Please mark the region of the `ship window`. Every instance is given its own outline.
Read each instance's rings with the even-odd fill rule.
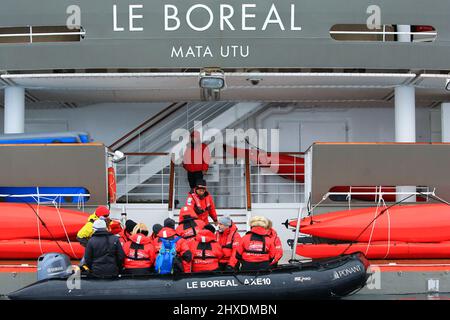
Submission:
[[[82,27],[71,29],[69,29],[65,26],[29,26],[25,27],[0,27],[0,44],[34,43],[53,42],[78,42],[82,40],[86,34]]]
[[[335,24],[330,30],[330,35],[334,40],[341,41],[365,41],[388,42],[395,42],[399,41],[399,36],[406,34],[398,30],[397,25],[383,25],[378,29],[369,29],[365,24]],[[410,31],[406,35],[410,34],[411,42],[433,42],[437,36],[437,31],[433,26],[421,25],[412,25]]]
[[[65,205],[76,205],[88,203],[90,196],[89,190],[83,187],[35,187],[31,186],[17,187],[12,187],[0,186],[0,202],[20,203],[47,204],[55,203]]]

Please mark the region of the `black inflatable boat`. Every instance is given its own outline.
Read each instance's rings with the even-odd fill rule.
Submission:
[[[231,272],[191,274],[168,276],[153,275],[149,276],[121,276],[115,279],[94,279],[82,276],[77,285],[74,279],[46,279],[32,284],[9,295],[9,299],[36,299],[40,300],[53,299],[87,299],[91,300],[96,299],[142,299],[153,300],[200,299],[219,300],[232,299],[315,299],[338,298],[343,297],[363,287],[367,281],[369,262],[361,253],[303,263],[293,263],[281,266],[270,271],[260,272],[235,273]]]

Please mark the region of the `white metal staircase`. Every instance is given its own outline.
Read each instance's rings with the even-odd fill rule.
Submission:
[[[243,102],[239,103],[227,102],[211,102],[209,103],[196,103],[186,104],[178,108],[175,112],[167,113],[166,117],[158,120],[157,124],[152,124],[151,130],[142,127],[135,137],[127,143],[122,145],[120,151],[128,153],[141,153],[162,152],[169,153],[173,150],[183,147],[182,143],[171,141],[172,132],[177,129],[182,128],[192,131],[195,123],[201,120],[203,128],[203,132],[213,128],[221,131],[227,128],[231,128],[263,108],[266,104],[255,102]],[[144,189],[146,184],[157,176],[163,177],[163,171],[170,163],[169,155],[166,158],[149,156],[127,161],[133,161],[136,163],[128,163],[127,172],[122,168],[118,166],[117,173],[118,174],[117,181],[118,185],[125,185],[125,188],[118,189],[118,198],[131,191],[137,188]],[[131,179],[132,176],[133,183],[125,183],[124,179]],[[180,160],[176,157],[175,161]]]

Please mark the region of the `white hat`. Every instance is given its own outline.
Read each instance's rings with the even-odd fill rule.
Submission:
[[[268,219],[262,216],[253,216],[250,220],[250,226],[253,227],[262,227],[267,229],[267,228],[269,224]]]
[[[232,225],[232,221],[230,217],[225,215],[226,216],[222,216],[218,218],[218,222],[221,224],[226,225],[224,226],[230,227]]]
[[[101,219],[96,219],[98,220],[94,221],[93,226],[94,231],[96,231],[100,229],[105,229],[107,228],[105,220]]]

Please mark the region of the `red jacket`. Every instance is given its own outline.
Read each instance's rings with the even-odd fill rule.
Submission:
[[[233,223],[231,226],[222,232],[217,232],[216,236],[219,244],[221,245],[224,255],[219,262],[224,264],[228,263],[233,253],[239,245],[242,238],[238,232],[237,226]]]
[[[191,268],[192,254],[190,250],[188,242],[182,238],[176,242],[176,251],[178,255],[182,260],[183,268],[185,273],[191,272]],[[154,242],[155,249],[156,255],[158,255],[162,245],[161,238],[168,239],[174,238],[177,236],[179,236],[174,229],[164,227],[158,234],[158,238]]]
[[[211,196],[208,192],[205,192],[204,196],[201,198],[198,196],[194,188],[188,195],[185,206],[192,208],[197,215],[199,219],[204,221],[205,224],[208,224],[208,216],[210,216],[215,223],[217,220],[217,214],[214,202]],[[180,223],[182,220],[182,216],[180,216]]]
[[[281,239],[279,238],[275,229],[271,228],[269,231],[269,236],[273,242],[276,250],[276,254],[274,259],[271,264],[276,264],[282,257],[284,253],[283,251]]]
[[[182,237],[189,242],[194,241],[197,234],[204,228],[205,224],[202,220],[195,219],[195,220],[190,219],[188,220],[183,220],[176,229],[176,233]]]
[[[204,229],[197,235],[195,241],[191,242],[190,247],[193,255],[192,266],[192,272],[198,272],[213,271],[219,269],[219,261],[222,257],[223,253],[222,249],[220,245],[216,240],[215,235],[211,231]]]
[[[240,243],[235,252],[230,259],[229,266],[235,267],[239,259],[241,262],[252,263],[272,262],[276,255],[276,249],[274,243],[270,238],[268,232],[269,231],[262,227],[253,227],[242,239]]]
[[[146,268],[151,268],[155,261],[155,249],[150,238],[141,234],[134,234],[131,238],[123,247],[125,255],[124,266],[125,269]]]
[[[124,228],[119,234],[119,240],[123,248],[123,246],[124,246],[126,242],[130,241],[130,235]]]
[[[189,144],[185,151],[183,159],[183,166],[186,170],[190,172],[203,171],[207,171],[209,167],[210,157],[210,153],[209,149],[207,145],[203,143],[197,143],[193,148],[191,144]]]

